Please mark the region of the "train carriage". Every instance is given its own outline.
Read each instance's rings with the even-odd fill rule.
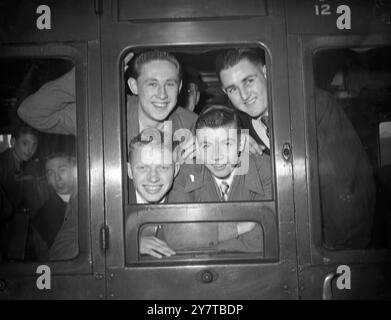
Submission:
[[[391,299],[391,221],[389,197],[391,176],[388,170],[390,163],[391,115],[390,111],[391,67],[387,57],[391,48],[391,3],[387,1],[304,0],[299,2],[257,0],[167,1],[46,1],[45,6],[36,0],[24,2],[4,1],[0,4],[0,49],[1,79],[0,136],[3,150],[15,124],[13,119],[22,100],[46,83],[74,69],[75,102],[77,107],[75,132],[42,132],[35,162],[43,164],[40,156],[54,145],[72,149],[77,156],[78,176],[78,256],[64,261],[37,261],[28,257],[28,228],[35,214],[27,210],[19,213],[15,231],[22,233],[9,257],[0,263],[0,299],[336,299]],[[130,202],[127,169],[127,100],[129,95],[124,74],[128,55],[155,48],[171,52],[184,64],[197,69],[206,86],[203,97],[209,101],[226,101],[213,66],[214,60],[222,50],[235,47],[251,47],[265,57],[270,115],[272,119],[270,150],[273,189],[271,200],[200,203],[147,204],[139,205]],[[320,176],[323,158],[335,159],[325,152],[343,152],[337,149],[321,149],[319,117],[321,110],[316,101],[317,89],[328,91],[343,109],[364,148],[374,176],[376,200],[373,204],[371,237],[369,245],[357,247],[348,243],[329,246],[325,217],[328,200]],[[263,254],[236,252],[224,253],[204,250],[187,251],[166,259],[144,258],[139,252],[140,232],[146,224],[184,224],[191,230],[198,224],[237,222],[250,220],[261,226],[263,233]],[[51,278],[51,290],[39,288],[40,265],[49,266]],[[344,201],[349,201],[350,191],[346,191]],[[328,130],[340,130],[331,125]]]

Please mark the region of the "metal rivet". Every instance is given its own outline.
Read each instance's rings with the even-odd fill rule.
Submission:
[[[201,280],[205,283],[209,283],[213,281],[214,280],[213,275],[210,271],[206,270],[208,271],[204,271],[201,275]]]

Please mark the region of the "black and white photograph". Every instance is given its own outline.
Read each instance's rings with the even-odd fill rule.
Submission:
[[[391,0],[45,0],[1,0],[0,5],[0,300],[136,300],[140,319],[224,317],[242,319],[257,308],[249,300],[391,300]]]

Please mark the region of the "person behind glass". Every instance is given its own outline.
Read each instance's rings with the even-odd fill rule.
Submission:
[[[24,168],[26,163],[32,158],[36,151],[38,144],[38,132],[26,125],[22,124],[16,128],[11,137],[11,147],[0,153],[0,224],[0,232],[2,247],[7,245],[6,235],[7,223],[13,216],[17,210],[21,210],[25,194],[25,189],[22,181],[27,178]],[[5,252],[6,248],[2,248],[2,251]]]
[[[183,87],[179,96],[178,100],[178,104],[182,107],[191,111],[195,112],[199,113],[199,111],[197,112],[196,108],[200,100],[201,92],[206,91],[206,84],[202,80],[201,76],[197,70],[191,67],[187,66],[184,71]]]
[[[157,204],[167,202],[167,194],[171,188],[174,178],[177,174],[179,169],[179,163],[173,163],[173,147],[165,143],[162,132],[154,128],[144,130],[138,135],[132,139],[129,145],[129,152],[128,175],[132,182],[129,186],[130,202],[140,204]],[[160,226],[151,226],[143,229],[140,241],[140,254],[147,254],[157,258],[174,255],[176,252],[169,248],[166,242],[159,238],[159,230]]]
[[[38,260],[65,260],[73,258],[77,256],[79,251],[78,246],[78,217],[77,194],[77,168],[76,159],[68,154],[60,152],[51,154],[46,158],[45,167],[46,179],[52,190],[48,199],[33,217],[32,224],[35,232],[33,234],[35,251]]]
[[[334,248],[363,248],[369,245],[371,236],[375,203],[375,184],[372,170],[368,157],[354,128],[349,119],[332,95],[320,89],[315,89],[315,99],[318,143],[320,187],[322,202],[324,246]],[[243,128],[248,129],[250,134],[258,143],[262,143],[266,148],[265,153],[270,149],[270,127],[268,116],[268,97],[266,75],[266,67],[263,59],[254,49],[246,48],[227,49],[216,58],[216,71],[223,89],[234,107],[240,111],[240,118]]]
[[[185,164],[181,166],[180,172],[174,182],[173,188],[169,195],[169,203],[183,202],[190,203],[228,201],[257,201],[271,199],[272,185],[271,181],[270,160],[269,155],[249,154],[244,152],[247,135],[241,133],[241,128],[236,110],[228,107],[219,105],[210,105],[202,111],[196,123],[196,142],[199,154],[196,164]],[[262,231],[258,224],[251,222],[241,222],[239,223],[218,223],[218,241],[217,246],[219,250],[230,251],[255,252],[262,250]],[[170,228],[175,232],[175,227]]]

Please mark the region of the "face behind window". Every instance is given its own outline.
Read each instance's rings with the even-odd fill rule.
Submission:
[[[231,102],[236,108],[254,118],[256,118],[262,115],[267,111],[268,105],[266,71],[265,66],[257,66],[246,59],[240,61],[235,65],[220,72],[220,80],[223,88]]]
[[[178,70],[174,64],[168,61],[162,60],[155,60],[145,64],[141,67],[140,74],[137,79],[131,78],[129,80],[129,85],[132,92],[139,97],[140,116],[148,118],[150,120],[160,122],[165,120],[169,115],[176,105],[178,96],[181,86]]]
[[[45,166],[46,170],[46,174],[47,180],[50,186],[59,194],[64,194],[62,195],[71,194],[74,190],[77,179],[77,173],[76,166],[71,159],[63,157],[56,157],[47,161]]]
[[[154,143],[149,145],[136,147],[134,151],[132,152],[131,163],[129,167],[129,176],[133,181],[134,186],[139,195],[147,202],[152,203],[160,202],[165,196],[172,185],[176,169],[172,161],[172,157],[169,149],[158,143]]]

